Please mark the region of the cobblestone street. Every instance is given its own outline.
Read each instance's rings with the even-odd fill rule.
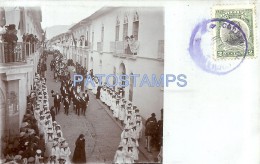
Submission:
[[[57,123],[61,125],[64,137],[67,141],[71,150],[70,158],[72,158],[74,152],[75,146],[75,142],[77,138],[81,133],[85,135],[86,143],[86,153],[88,163],[112,163],[114,156],[120,141],[120,136],[122,131],[119,127],[108,114],[105,110],[103,105],[102,105],[95,99],[94,95],[89,93],[90,99],[89,105],[85,116],[81,115],[80,116],[76,115],[73,109],[72,105],[70,105],[69,114],[68,116],[64,114],[63,104],[61,104],[61,109],[56,118]],[[53,104],[53,99],[51,96],[51,90],[60,92],[60,82],[56,83],[53,77],[53,72],[51,72],[49,66],[52,56],[49,56],[47,63],[48,69],[46,75],[50,105],[51,107]],[[140,160],[144,160],[145,158],[140,152],[139,157]]]

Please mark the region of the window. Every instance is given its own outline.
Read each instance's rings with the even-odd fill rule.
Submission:
[[[117,25],[116,28],[115,41],[119,41],[119,31],[120,25]]]
[[[102,23],[101,34],[101,42],[105,41],[104,40],[104,25]]]
[[[125,40],[125,37],[128,36],[128,23],[127,23],[123,25],[123,40]]]
[[[125,40],[125,37],[128,36],[128,18],[126,14],[125,14],[124,18],[123,31],[123,40]]]
[[[138,40],[138,36],[139,26],[139,16],[137,12],[135,12],[133,22],[133,32],[132,33],[136,40]]]
[[[134,36],[137,41],[138,39],[138,35],[139,25],[139,21],[135,21],[137,22],[133,22],[133,36]]]
[[[119,37],[120,23],[119,19],[117,16],[116,25],[115,37],[115,41],[119,41]]]

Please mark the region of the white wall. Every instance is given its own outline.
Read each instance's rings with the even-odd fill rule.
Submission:
[[[172,86],[165,91],[165,124],[167,124],[164,130],[164,151],[164,163],[191,164],[259,164],[259,140],[260,138],[259,127],[259,59],[246,59],[239,68],[226,75],[220,76],[207,73],[199,68],[192,60],[188,51],[190,38],[193,28],[203,20],[212,18],[211,11],[213,4],[208,1],[204,3],[198,1],[195,3],[187,2],[177,3],[166,8],[166,18],[167,24],[165,33],[166,37],[165,73],[170,73],[174,72],[187,74],[188,79],[188,83],[187,87],[182,89]],[[259,20],[259,15],[256,20]]]
[[[93,66],[94,74],[100,73],[107,74],[113,74],[113,68],[116,67],[116,71],[118,75],[120,64],[124,62],[126,69],[126,74],[134,73],[135,74],[141,74],[141,77],[137,79],[137,83],[139,86],[144,74],[148,74],[149,77],[152,74],[156,74],[158,78],[163,74],[163,62],[156,60],[158,55],[158,40],[164,40],[164,28],[163,24],[164,18],[164,13],[162,8],[119,8],[103,15],[93,20],[90,26],[90,42],[92,42],[92,32],[94,31],[94,49],[93,53],[90,53],[89,64],[92,56],[93,58]],[[123,31],[123,27],[124,13],[128,13],[128,36],[132,35],[132,29],[133,17],[136,10],[139,14],[139,32],[140,52],[137,56],[147,57],[152,59],[137,58],[136,60],[119,58],[120,57],[114,57],[112,53],[107,53],[110,52],[110,42],[115,42],[115,35],[116,19],[118,15],[120,22],[119,41],[122,41]],[[151,87],[145,86],[141,88],[139,87],[134,87],[133,92],[133,103],[137,105],[140,110],[141,115],[146,119],[150,117],[151,113],[155,113],[158,119],[160,119],[160,111],[163,106],[163,90],[159,87]],[[96,53],[97,47],[97,42],[101,42],[101,29],[103,23],[104,25],[104,41],[103,54]],[[129,95],[129,87],[126,87],[125,91],[126,99],[128,99]],[[102,60],[102,72],[100,72],[100,60]],[[88,68],[91,69],[91,63]],[[103,78],[103,83],[105,80]]]

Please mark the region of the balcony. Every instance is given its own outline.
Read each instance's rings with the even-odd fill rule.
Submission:
[[[21,62],[26,62],[27,58],[28,57],[32,54],[36,52],[36,50],[41,46],[38,44],[34,44],[22,42],[17,42],[16,44],[12,44],[4,42],[5,43],[0,43],[0,63],[4,63]]]
[[[133,59],[135,60],[137,58],[135,54],[134,56],[131,52],[125,52],[124,45],[124,41],[117,41],[113,42],[110,42],[110,52],[112,52],[114,57],[118,57],[122,58]]]

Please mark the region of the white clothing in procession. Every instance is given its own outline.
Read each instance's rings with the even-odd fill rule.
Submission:
[[[35,164],[40,164],[39,158],[40,160],[42,158],[40,154],[39,157],[36,153],[35,158]]]
[[[136,138],[139,139],[142,137],[142,132],[143,126],[141,121],[140,123],[136,123],[136,134],[137,134]]]
[[[124,140],[122,139],[127,138],[131,136],[130,131],[128,130],[123,130],[123,132],[121,134],[121,140]]]
[[[125,163],[134,163],[134,155],[133,151],[129,150],[131,151],[127,151],[125,157]]]
[[[134,160],[138,160],[139,158],[139,151],[137,147],[139,147],[138,141],[132,138],[128,141],[128,146],[130,146],[133,148],[132,151],[133,149],[132,153],[133,157]]]
[[[51,155],[56,156],[56,160],[58,160],[60,157],[60,150],[59,146],[54,146],[56,147],[52,147],[51,151]]]
[[[100,91],[100,99],[103,103],[104,101],[104,91],[103,86]]]
[[[110,108],[111,106],[112,97],[110,93],[108,91],[107,96],[107,103],[106,103]]]
[[[118,118],[119,116],[119,104],[116,104],[113,110],[113,117]]]
[[[66,163],[70,163],[69,155],[71,154],[70,148],[68,147],[64,148],[60,148],[60,158],[67,160],[66,161]]]
[[[119,112],[119,120],[124,121],[125,117],[125,108],[121,106]]]
[[[121,150],[117,150],[114,157],[114,163],[121,164],[127,163],[125,161],[125,152]]]
[[[97,83],[95,79],[94,82],[95,85],[92,90],[92,93],[96,95],[97,93],[98,81]]]
[[[78,85],[77,88],[77,93],[80,93],[81,89],[81,86]]]

